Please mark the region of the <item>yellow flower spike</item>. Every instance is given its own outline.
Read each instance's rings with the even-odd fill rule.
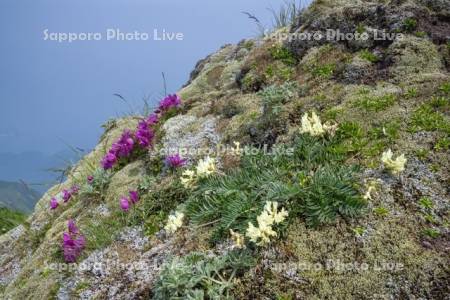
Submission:
[[[250,238],[250,240],[259,246],[263,246],[269,243],[271,238],[277,236],[277,234],[273,227],[274,224],[278,224],[284,221],[288,215],[288,212],[283,208],[278,212],[278,202],[271,201],[267,201],[262,212],[257,218],[258,227],[255,227],[250,221],[247,229],[246,236]]]
[[[320,119],[315,112],[311,112],[311,118],[308,113],[306,113],[302,116],[301,120],[301,124],[300,133],[307,133],[311,135],[312,136],[323,136],[327,133],[333,136],[338,128],[338,124],[331,124],[327,123],[323,124],[322,123]]]
[[[214,158],[210,158],[209,156],[204,159],[201,159],[198,163],[196,170],[197,176],[200,177],[206,177],[214,173],[216,170],[215,162],[216,162]]]
[[[184,214],[180,212],[175,212],[175,214],[169,216],[168,221],[165,227],[164,228],[169,234],[173,234],[174,233],[182,226],[184,218]]]
[[[191,188],[194,186],[195,186],[196,181],[195,172],[191,170],[185,170],[182,174],[181,178],[181,182],[184,187],[187,188]]]
[[[404,154],[399,155],[396,159],[393,159],[393,153],[391,149],[386,150],[388,151],[383,152],[381,159],[382,162],[385,168],[389,170],[391,173],[395,175],[403,171],[404,171],[407,160]]]
[[[241,249],[245,248],[245,241],[244,236],[237,232],[234,232],[234,231],[230,229],[230,232],[231,238],[233,242],[233,248]]]

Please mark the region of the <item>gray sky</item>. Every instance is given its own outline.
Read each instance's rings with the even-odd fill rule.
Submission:
[[[120,93],[137,109],[141,108],[143,96],[159,95],[162,91],[161,71],[166,73],[169,92],[176,92],[186,80],[197,61],[226,43],[235,43],[242,39],[256,35],[256,27],[241,11],[250,11],[268,25],[272,22],[267,7],[278,7],[283,0],[228,0],[224,1],[200,0],[86,0],[68,1],[46,0],[1,0],[0,5],[0,92],[0,152],[19,152],[36,150],[51,154],[66,147],[61,139],[72,145],[88,149],[94,147],[102,131],[100,127],[107,119],[129,111],[129,107],[111,94]],[[153,41],[152,36],[146,41],[106,41],[106,31],[110,28],[116,28],[124,32],[138,31],[153,34],[153,29],[184,33],[184,41]],[[102,40],[63,42],[44,40],[44,29],[50,32],[98,32],[102,34]]]

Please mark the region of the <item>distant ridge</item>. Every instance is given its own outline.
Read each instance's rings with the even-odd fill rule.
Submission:
[[[28,214],[32,212],[36,203],[40,197],[40,193],[30,188],[23,183],[16,182],[0,181],[0,207],[5,207],[11,210],[19,211]]]

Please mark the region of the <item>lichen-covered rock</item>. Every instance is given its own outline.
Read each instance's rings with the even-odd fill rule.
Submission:
[[[392,58],[393,63],[390,68],[390,72],[392,76],[397,82],[411,80],[411,77],[416,77],[425,74],[441,73],[443,68],[442,60],[439,55],[436,46],[432,42],[425,39],[410,36],[406,36],[405,38],[397,40],[388,48],[387,52]]]
[[[180,115],[170,119],[162,126],[165,133],[162,143],[163,150],[168,154],[174,154],[178,153],[185,158],[197,159],[207,155],[209,149],[214,149],[221,139],[216,129],[217,124],[217,120],[214,116],[199,117],[201,118],[191,115]]]

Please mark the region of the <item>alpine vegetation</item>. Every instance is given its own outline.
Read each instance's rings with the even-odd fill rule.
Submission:
[[[68,171],[66,180],[49,190],[37,204],[34,212],[16,228],[5,227],[0,238],[0,299],[66,299],[373,299],[444,299],[448,294],[448,235],[449,132],[450,60],[447,32],[450,26],[446,1],[345,1],[315,0],[306,10],[287,9],[280,13],[278,36],[243,40],[236,45],[226,45],[197,64],[186,85],[175,94],[165,96],[141,116],[130,115],[108,121],[97,146]],[[344,29],[369,36],[364,40],[295,39]],[[382,41],[375,38],[381,31],[394,38]]]

